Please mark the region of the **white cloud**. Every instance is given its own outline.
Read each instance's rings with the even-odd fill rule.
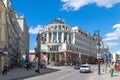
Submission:
[[[107,41],[116,40],[120,39],[120,23],[119,24],[115,24],[113,27],[113,29],[114,29],[116,30],[110,33],[107,33],[105,36],[107,37],[102,40]]]
[[[29,32],[31,34],[36,34],[40,32],[40,31],[44,29],[41,25],[37,25],[37,27],[32,28],[34,27],[30,27]]]
[[[35,53],[35,50],[29,50],[29,53]]]
[[[107,8],[111,8],[114,4],[120,3],[120,0],[62,0],[60,1],[64,3],[62,7],[63,10],[67,10],[67,11],[71,10],[75,10],[73,11],[80,9],[80,8],[89,4],[96,4],[98,6],[102,7],[102,6]]]
[[[107,42],[107,44],[109,47],[110,48],[117,46],[119,43],[115,42]]]
[[[103,41],[107,41],[107,46],[108,44],[109,48],[111,48],[115,47],[119,45],[120,33],[120,23],[118,24],[113,25],[113,27],[111,27],[115,30],[114,31],[106,34],[104,39],[103,40]]]

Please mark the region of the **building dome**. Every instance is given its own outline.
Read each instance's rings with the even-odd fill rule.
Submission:
[[[49,24],[45,26],[45,31],[54,31],[52,30],[57,31],[71,31],[71,27],[62,20],[59,18],[54,19],[50,24]]]
[[[50,23],[52,24],[65,24],[65,22],[59,18],[57,18]]]

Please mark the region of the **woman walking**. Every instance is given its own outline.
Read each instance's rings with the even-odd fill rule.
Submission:
[[[113,62],[110,66],[110,76],[113,77],[113,75],[115,68],[113,64]]]

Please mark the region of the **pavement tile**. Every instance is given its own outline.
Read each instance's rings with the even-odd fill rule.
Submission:
[[[114,72],[113,77],[110,77],[110,73],[109,72],[105,73],[107,72],[101,72],[101,75],[99,75],[96,73],[94,73],[94,75],[93,79],[90,80],[120,80],[120,72]]]

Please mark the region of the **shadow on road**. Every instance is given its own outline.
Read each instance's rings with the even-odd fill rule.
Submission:
[[[51,73],[58,71],[60,71],[60,69],[47,68],[47,70],[45,69],[41,72],[40,70],[40,73],[36,73],[35,71],[36,74],[29,75],[22,77],[14,79],[9,79],[12,80],[22,80],[27,78],[34,77],[46,74]],[[44,70],[45,70],[45,71],[44,72]],[[23,74],[24,74],[24,73],[23,72]]]

